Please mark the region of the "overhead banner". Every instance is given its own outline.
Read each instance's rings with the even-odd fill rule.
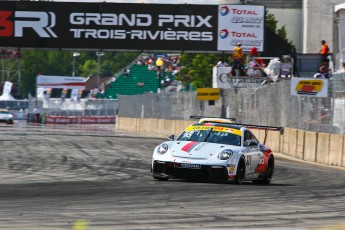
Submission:
[[[41,75],[37,76],[37,83],[36,87],[39,88],[55,88],[74,89],[85,89],[85,84],[86,86],[85,80],[87,80],[83,77],[72,77],[58,76],[54,76]]]
[[[2,1],[0,8],[0,46],[27,47],[58,48],[120,50],[170,50],[213,51],[217,49],[217,5],[159,4],[102,3],[62,2]]]
[[[256,47],[259,52],[263,52],[264,38],[264,20],[265,10],[264,6],[240,5],[220,5],[218,15],[219,25],[219,29],[218,50],[226,51],[233,50],[237,43],[240,43],[243,50],[249,52],[252,47]]]
[[[322,79],[308,78],[292,77],[291,82],[291,95],[302,96],[327,97],[328,95],[328,79]]]
[[[248,50],[253,46],[257,47],[259,51],[263,51],[264,11],[264,6],[240,5],[220,5],[166,4],[100,3],[33,1],[2,1],[0,8],[0,45],[7,47],[69,49],[125,50],[142,51],[193,51],[197,52],[210,51],[232,51],[233,47],[237,42],[241,42],[244,50]]]

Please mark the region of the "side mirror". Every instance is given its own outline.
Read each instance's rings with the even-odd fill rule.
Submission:
[[[173,141],[175,140],[175,135],[170,135],[168,138],[168,140]]]
[[[252,141],[252,142],[249,143],[248,147],[257,147],[258,146],[257,143]]]
[[[257,143],[253,141],[248,140],[244,142],[244,147],[256,147],[257,145]]]

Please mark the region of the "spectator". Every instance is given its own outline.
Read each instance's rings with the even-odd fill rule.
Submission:
[[[282,77],[291,77],[292,75],[292,67],[293,67],[292,63],[292,59],[289,55],[285,55],[282,57],[281,70],[280,68],[281,73],[280,73]]]
[[[322,40],[321,42],[322,46],[320,51],[319,53],[321,54],[322,58],[322,63],[326,62],[328,63],[329,61],[328,56],[331,54],[330,51],[329,47],[325,40]]]
[[[259,55],[258,51],[256,47],[252,47],[250,51],[250,56],[251,58],[259,56]]]
[[[130,75],[130,70],[125,68],[123,70],[124,75],[127,77]]]
[[[327,62],[323,62],[320,68],[319,69],[319,73],[322,75],[326,78],[330,78],[330,70],[329,66]]]
[[[227,67],[230,65],[223,59],[225,58],[221,58],[221,60],[217,63],[216,67]]]
[[[34,122],[39,123],[40,121],[40,117],[41,113],[40,109],[36,106],[33,111],[34,117]]]
[[[249,54],[250,54],[249,63],[249,67],[247,73],[250,76],[254,76],[259,77],[257,76],[262,76],[263,74],[262,68],[264,67],[263,61],[264,60],[259,58],[258,59],[259,55],[258,51],[256,47],[252,47]]]
[[[237,43],[237,44],[233,51],[232,58],[232,75],[234,75],[234,72],[236,76],[243,75],[247,75],[244,68],[244,55],[243,50],[241,46],[241,43]]]

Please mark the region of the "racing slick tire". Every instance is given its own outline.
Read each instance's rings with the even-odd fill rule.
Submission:
[[[163,178],[155,176],[153,176],[154,179],[162,181],[167,181],[170,179],[168,178]]]
[[[240,157],[242,158],[240,158],[237,166],[235,182],[237,184],[242,184],[244,180],[245,176],[245,160],[243,156]]]

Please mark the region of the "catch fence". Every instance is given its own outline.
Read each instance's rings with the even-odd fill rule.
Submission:
[[[235,118],[238,123],[278,126],[294,128],[318,132],[345,134],[345,77],[342,73],[333,76],[328,85],[328,97],[295,96],[291,95],[291,82],[288,80],[279,80],[277,83],[260,85],[256,87],[244,88],[235,87],[221,90],[221,99],[212,104],[207,101],[198,101],[195,92],[179,92],[154,94],[150,93],[142,95],[131,96],[119,95],[119,116],[139,118],[153,118],[173,120],[189,120],[191,115],[219,117],[228,117]]]

